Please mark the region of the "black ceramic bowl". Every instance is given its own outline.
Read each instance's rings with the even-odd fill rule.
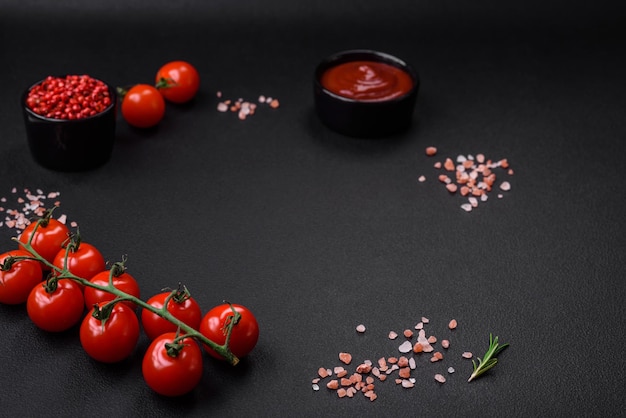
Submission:
[[[117,113],[117,99],[115,88],[107,84],[112,103],[98,114],[84,118],[71,120],[50,118],[37,114],[27,106],[26,101],[30,90],[42,82],[42,80],[29,87],[23,94],[21,100],[28,144],[31,153],[36,162],[46,168],[58,171],[82,171],[97,168],[108,161],[112,153],[115,140],[115,133]]]
[[[334,54],[324,59],[317,67],[314,74],[314,98],[317,115],[324,124],[336,132],[349,136],[366,138],[390,136],[406,130],[411,124],[420,83],[417,72],[409,65],[399,58],[382,52],[369,50],[349,50]],[[345,96],[333,91],[322,81],[325,73],[331,69],[341,64],[360,61],[375,62],[389,65],[404,72],[410,79],[412,84],[405,92],[389,99],[371,100],[366,100]]]

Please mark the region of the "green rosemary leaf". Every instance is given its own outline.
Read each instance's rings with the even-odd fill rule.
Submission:
[[[489,341],[489,347],[483,358],[477,358],[478,362],[477,364],[474,360],[472,360],[473,366],[473,372],[467,381],[470,382],[474,379],[483,374],[492,368],[497,364],[497,359],[495,356],[499,353],[509,345],[508,343],[504,344],[499,344],[497,335],[494,337],[490,332]]]

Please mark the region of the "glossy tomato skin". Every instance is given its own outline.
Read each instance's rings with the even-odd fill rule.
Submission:
[[[93,316],[93,310],[88,313],[84,318],[80,327],[80,341],[83,348],[88,355],[95,360],[104,363],[117,363],[127,358],[132,354],[139,339],[140,333],[140,328],[138,319],[135,312],[130,308],[122,303],[116,303],[113,308],[110,317],[104,321],[98,319]],[[101,303],[97,306],[102,306],[105,304]]]
[[[167,311],[182,322],[198,331],[202,315],[201,308],[195,299],[188,297],[181,302],[177,302],[174,297],[170,299],[167,306]],[[171,322],[144,308],[141,314],[141,322],[146,335],[152,340],[162,334],[169,332],[175,332],[178,327]],[[171,292],[163,292],[153,296],[146,301],[149,304],[160,310],[164,305],[165,301]]]
[[[167,83],[167,87],[160,87],[159,90],[166,100],[179,104],[187,102],[194,98],[200,87],[200,77],[196,68],[188,62],[179,60],[166,63],[158,71],[155,78],[157,85]]]
[[[41,265],[38,261],[32,260],[21,260],[12,262],[9,270],[0,270],[0,303],[15,305],[25,303],[32,289],[43,280],[43,274]],[[33,256],[27,251],[21,249],[8,251],[0,255],[0,264],[4,264],[9,256],[17,257],[21,256],[30,257]]]
[[[124,272],[119,275],[112,278],[114,287],[130,295],[140,298],[140,288],[135,278],[127,272]],[[112,293],[93,288],[94,287],[85,286],[84,295],[85,304],[88,309],[92,308],[94,304],[113,300],[116,296]],[[109,282],[109,278],[110,270],[106,270],[98,273],[89,280],[92,283],[103,286],[107,286]],[[135,303],[129,301],[126,301],[122,303],[133,309],[137,308]]]
[[[55,257],[52,263],[55,267],[62,269],[66,266],[71,273],[86,280],[90,280],[92,277],[106,269],[106,262],[101,252],[94,246],[88,243],[81,242],[76,250],[71,250],[61,249]],[[67,253],[67,262],[65,261]]]
[[[162,120],[165,112],[165,102],[163,96],[156,87],[146,84],[137,84],[130,88],[124,95],[121,106],[121,112],[123,117],[129,125],[139,128],[147,128],[155,126]]]
[[[37,226],[39,222],[33,222],[24,229],[18,240],[22,243],[27,243],[31,236],[33,236],[31,243],[34,250],[43,258],[49,262],[52,263],[59,250],[63,248],[63,244],[68,238],[70,233],[69,229],[66,225],[54,218],[49,218],[46,223],[42,223]],[[49,267],[43,266],[43,270],[49,271]]]
[[[231,334],[230,347],[231,352],[239,358],[242,358],[251,352],[256,345],[259,335],[259,328],[258,323],[254,315],[247,307],[237,304],[232,304],[236,311],[240,313],[241,317],[238,323],[234,326]],[[208,311],[203,317],[201,322],[199,331],[206,337],[219,345],[224,344],[226,337],[225,328],[228,322],[233,315],[231,304],[225,303],[217,306]],[[207,345],[203,344],[206,351],[212,356],[219,359],[224,358]]]
[[[46,290],[46,281],[42,282],[41,285],[37,285],[32,289],[27,301],[27,312],[32,322],[41,329],[50,332],[61,332],[69,329],[79,323],[84,313],[84,301],[82,292],[80,286],[75,282],[69,279],[58,280],[56,289],[50,293]]]
[[[201,380],[203,372],[203,362],[201,349],[197,342],[191,338],[183,340],[184,346],[175,357],[168,355],[165,343],[171,343],[176,337],[176,332],[171,332],[160,335],[152,341],[145,354],[142,363],[142,371],[144,379],[149,387],[160,395],[171,397],[180,396],[188,393],[196,387]]]

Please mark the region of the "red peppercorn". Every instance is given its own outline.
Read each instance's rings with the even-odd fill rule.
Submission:
[[[65,77],[48,76],[42,82],[31,88],[26,99],[26,104],[33,112],[49,118],[73,120],[93,116],[105,110],[111,105],[112,101],[107,85],[101,81],[86,75],[69,75]]]

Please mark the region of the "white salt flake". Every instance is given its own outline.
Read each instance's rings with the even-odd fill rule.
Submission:
[[[404,341],[398,348],[398,350],[402,353],[408,353],[412,351],[413,346],[411,342],[409,341]]]

